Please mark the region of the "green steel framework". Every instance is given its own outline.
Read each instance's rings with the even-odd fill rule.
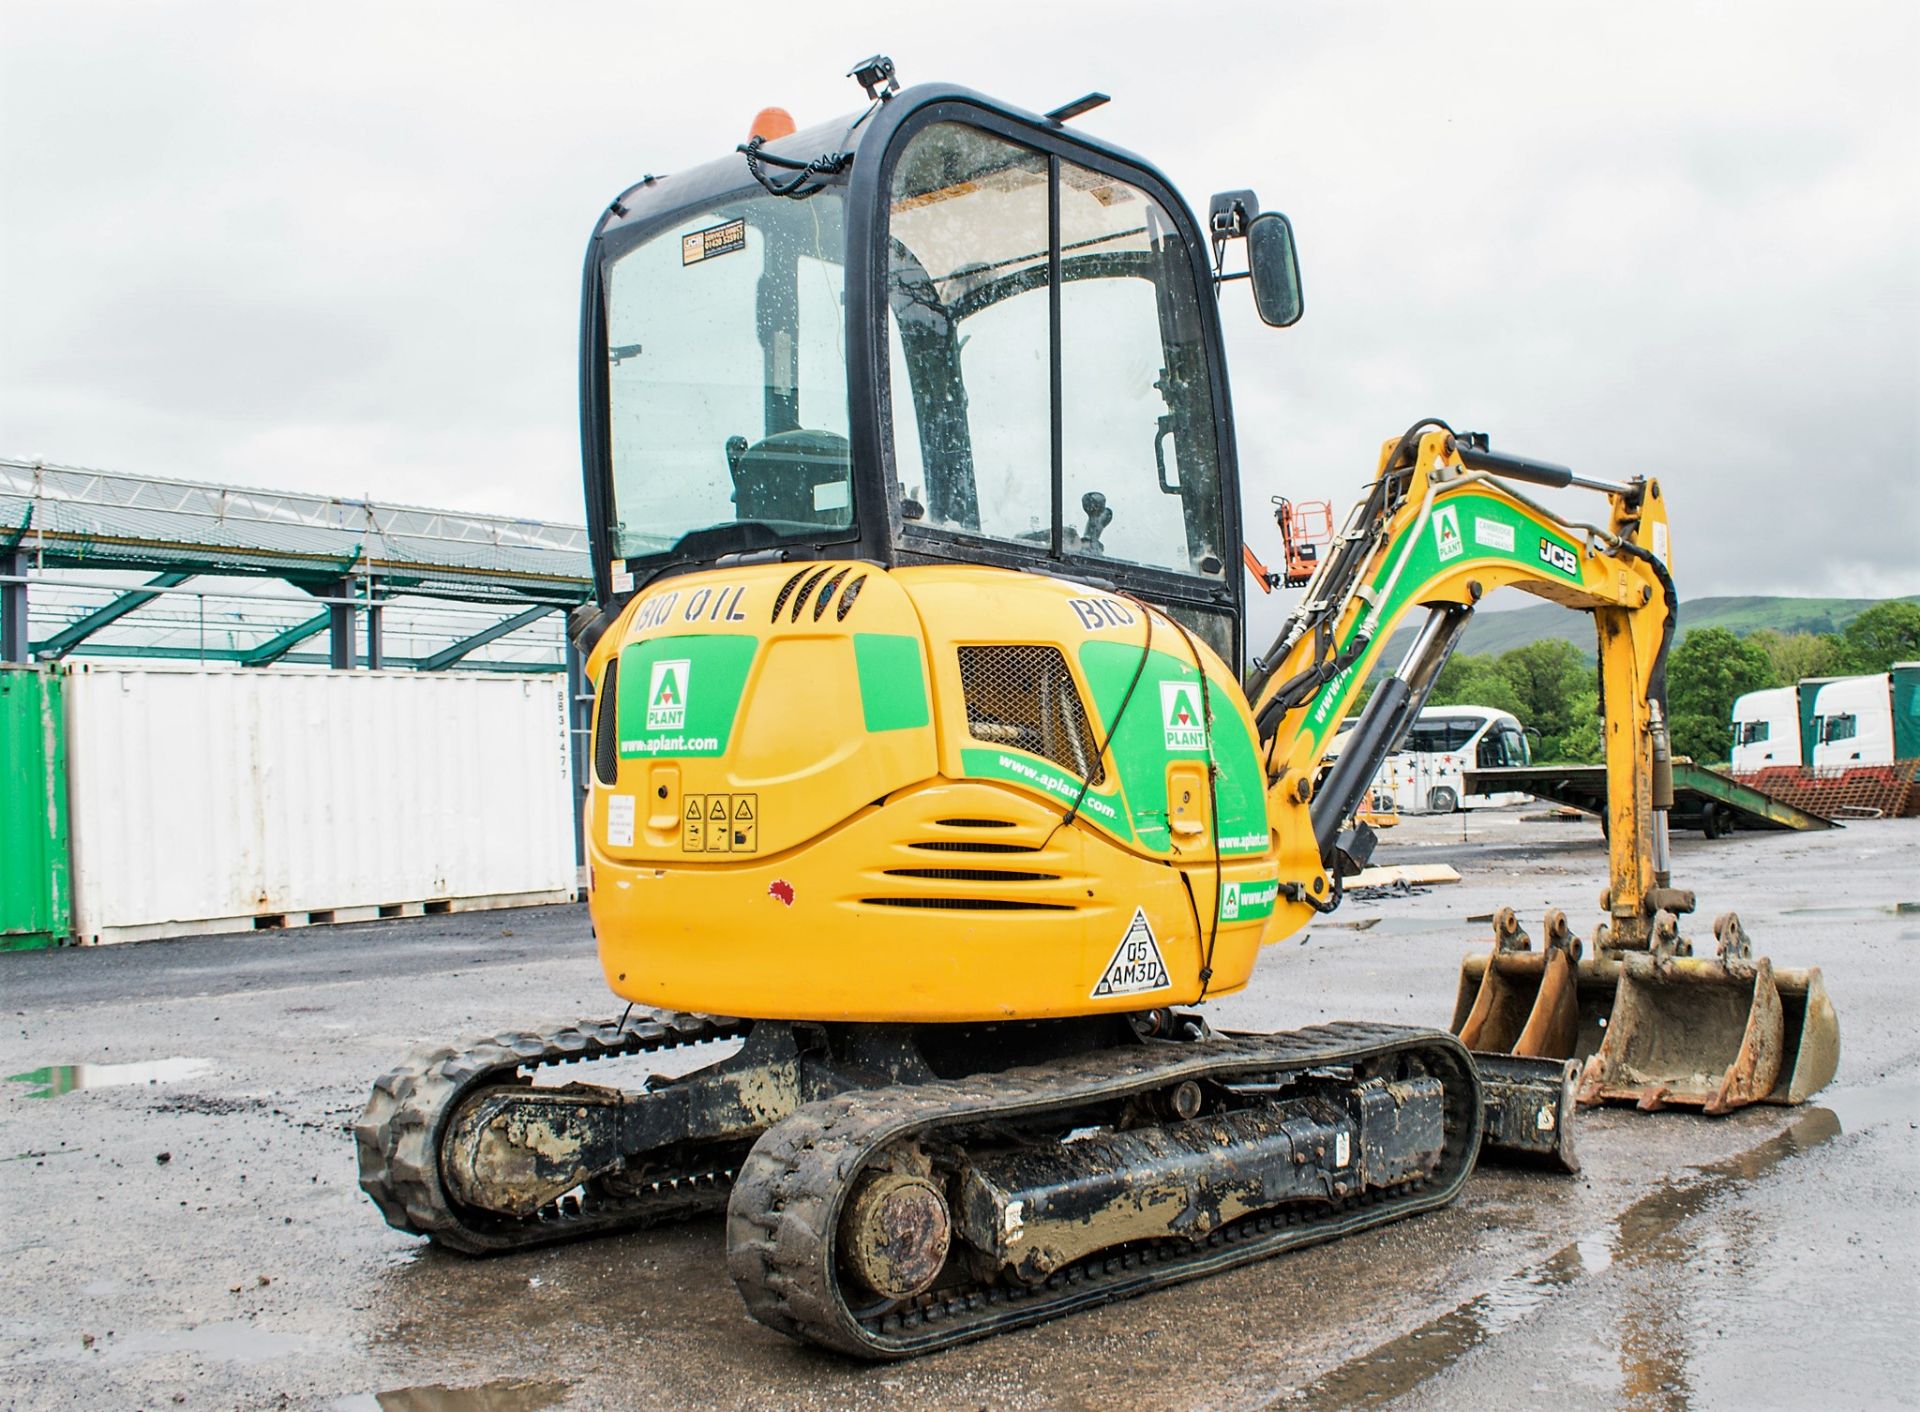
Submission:
[[[19,662],[80,656],[187,659],[255,666],[286,662],[355,666],[553,672],[564,667],[560,639],[542,638],[543,660],[476,660],[472,654],[589,597],[590,571],[584,528],[576,525],[137,476],[0,458],[0,660]],[[138,630],[176,595],[227,598],[265,608],[264,595],[223,594],[187,583],[199,577],[280,581],[312,609],[287,623],[285,612],[261,614],[255,641],[185,649]],[[389,611],[420,611],[421,600],[462,605],[461,615],[490,620],[405,658],[384,651],[383,618]],[[27,611],[31,595],[43,620],[53,617],[52,600],[83,588],[96,596],[104,587],[97,577],[81,585],[60,576],[76,572],[149,575],[111,591],[106,601],[71,605],[69,615],[35,636]],[[324,635],[325,652],[301,649]],[[99,637],[111,627],[117,642]]]

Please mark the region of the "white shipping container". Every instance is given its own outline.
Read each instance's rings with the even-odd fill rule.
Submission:
[[[71,671],[66,691],[75,934],[82,943],[135,940],[153,936],[571,899],[577,890],[564,678],[445,673],[88,666]]]

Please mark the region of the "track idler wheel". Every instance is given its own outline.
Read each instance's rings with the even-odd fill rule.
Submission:
[[[931,1288],[946,1262],[952,1239],[952,1221],[946,1198],[933,1179],[919,1174],[884,1170],[866,1176],[847,1202],[839,1227],[839,1251],[850,1275],[870,1293],[887,1300],[906,1300]]]

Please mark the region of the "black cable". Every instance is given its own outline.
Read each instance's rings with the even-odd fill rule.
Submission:
[[[1206,669],[1197,644],[1188,628],[1169,613],[1170,621],[1183,638],[1194,661],[1199,676],[1203,741],[1205,750],[1210,826],[1214,867],[1214,897],[1203,965],[1199,973],[1201,989],[1194,1003],[1204,1001],[1211,980],[1221,909],[1221,891],[1223,884],[1223,866],[1220,843],[1220,826],[1217,801],[1217,767],[1213,756],[1211,730],[1212,714]],[[1199,928],[1196,908],[1195,922],[1197,936]]]
[[[1146,625],[1146,634],[1134,673],[1108,727],[1095,759],[1098,766],[1104,773],[1106,756],[1121,721],[1142,676],[1150,654],[1153,635],[1152,609],[1146,604],[1124,593],[1120,595],[1140,608]],[[1054,831],[1074,823],[1092,785],[1092,773],[1083,778],[1081,789],[1073,804]]]
[[[745,155],[750,175],[770,194],[797,200],[809,198],[829,184],[823,178],[837,176],[852,163],[855,154],[849,150],[832,151],[807,161],[785,157],[764,151],[766,136],[756,134],[746,143],[738,145],[736,150]],[[877,98],[849,126],[843,137],[843,142],[882,105],[883,98]],[[770,179],[763,170],[763,166],[771,166],[796,173],[792,180],[783,184]]]
[[[1315,911],[1322,914],[1329,914],[1337,910],[1342,900],[1344,891],[1343,881],[1337,871],[1332,876],[1332,890],[1328,901],[1323,905],[1303,889],[1299,897]]]
[[[1658,702],[1664,718],[1667,708],[1666,671],[1668,654],[1675,635],[1679,613],[1677,591],[1666,565],[1655,555],[1623,537],[1618,540],[1619,549],[1649,566],[1660,583],[1667,608],[1667,615],[1662,630],[1661,641],[1649,674],[1648,691],[1649,700]]]
[[[749,172],[760,186],[772,195],[798,200],[813,196],[828,184],[823,178],[837,176],[853,161],[853,154],[848,151],[829,152],[807,161],[786,158],[763,151],[766,137],[757,135],[735,149],[745,155]],[[763,166],[773,166],[796,173],[792,179],[784,183],[774,180],[763,170]]]

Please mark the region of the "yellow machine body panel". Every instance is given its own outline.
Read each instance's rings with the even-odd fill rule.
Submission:
[[[642,1004],[760,1018],[884,1021],[979,1021],[1133,1011],[1226,993],[1244,986],[1279,889],[1251,720],[1232,674],[1211,650],[1157,609],[1062,581],[981,566],[881,569],[864,563],[750,566],[675,577],[631,602],[588,661],[600,689],[588,826],[592,911],[604,972],[616,994]]]

